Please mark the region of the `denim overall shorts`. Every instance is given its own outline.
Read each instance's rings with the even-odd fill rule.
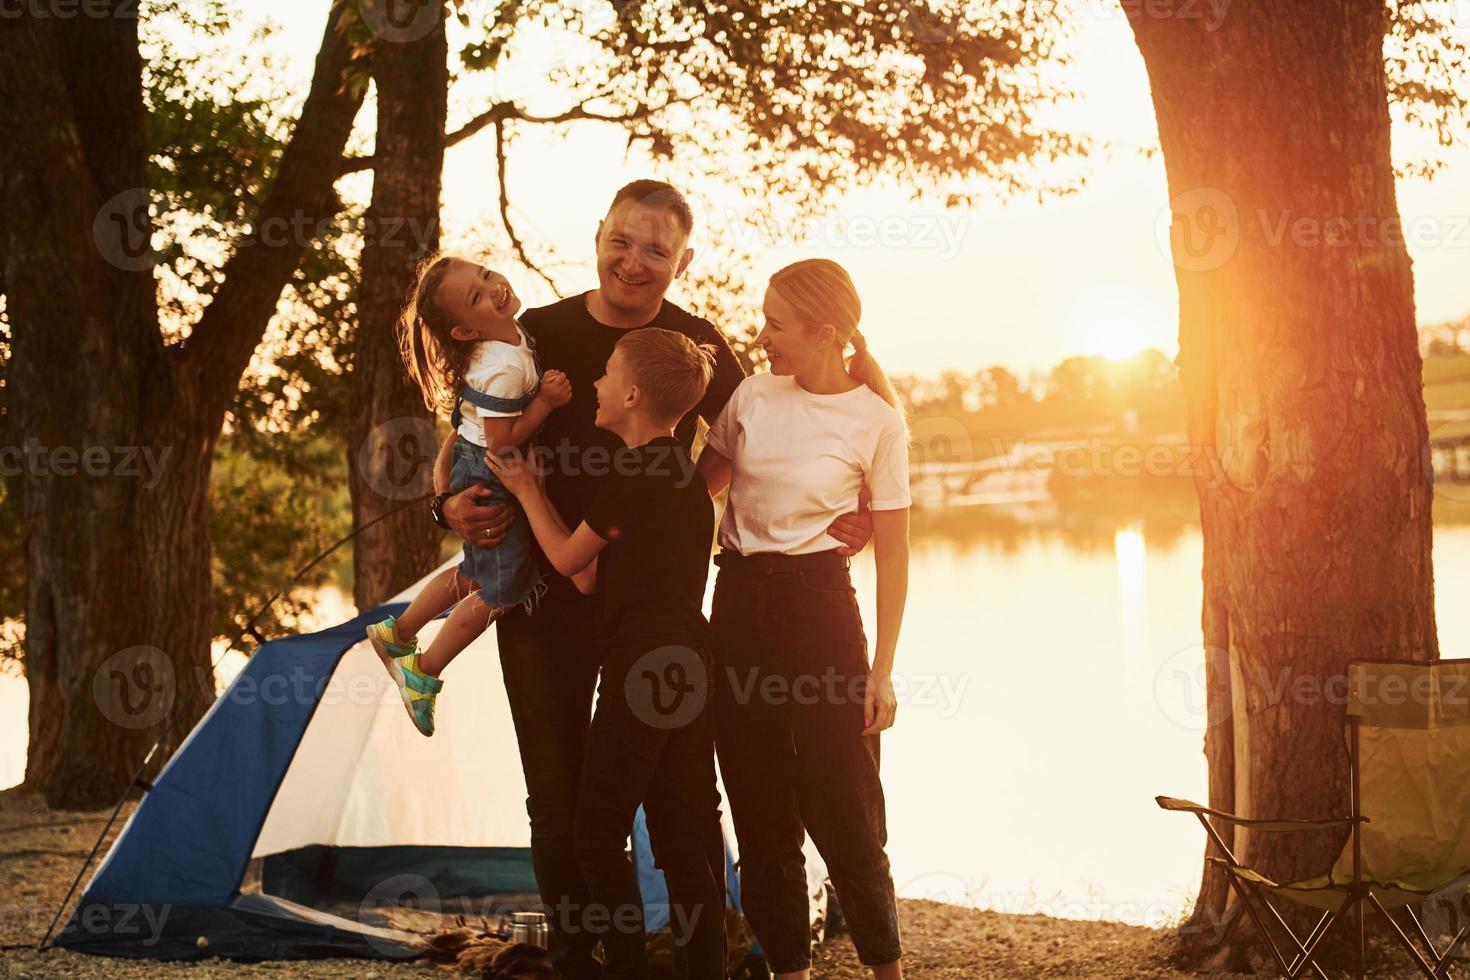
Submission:
[[[489,493],[480,494],[479,503],[506,503],[515,511],[503,541],[491,548],[482,548],[465,541],[459,572],[477,584],[479,597],[490,607],[506,607],[522,604],[530,611],[542,589],[542,575],[535,557],[532,531],[520,504],[492,472],[484,460],[486,449],[458,435],[454,444],[449,488],[454,494],[476,485]],[[501,398],[483,393],[466,386],[460,391],[460,400],[482,408],[508,413],[521,411],[534,400],[539,390],[539,383],[519,399]],[[463,417],[457,404],[450,421],[456,433]]]

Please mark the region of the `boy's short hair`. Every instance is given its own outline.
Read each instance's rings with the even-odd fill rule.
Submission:
[[[715,348],[710,344],[698,345],[683,333],[656,327],[647,327],[630,332],[618,341],[615,350],[620,351],[633,382],[647,400],[652,416],[660,423],[675,424],[702,400],[714,372]]]
[[[627,184],[617,192],[609,208],[609,213],[624,201],[632,201],[641,206],[671,211],[686,235],[692,234],[694,221],[692,210],[685,197],[677,188],[666,182],[649,179],[640,179]]]

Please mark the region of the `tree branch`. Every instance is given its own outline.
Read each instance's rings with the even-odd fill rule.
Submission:
[[[549,116],[538,116],[527,113],[512,102],[498,102],[445,137],[445,148],[450,148],[476,135],[487,128],[511,121],[542,125],[557,125],[577,121],[591,121],[618,124],[640,121],[672,105],[690,101],[685,99],[672,99],[658,106],[642,106],[626,114],[605,114],[586,109],[588,103],[606,96],[610,90],[603,89],[561,113]],[[376,166],[377,158],[375,154],[343,158],[339,175],[343,176],[372,169]]]
[[[283,289],[324,222],[334,219],[338,208],[333,192],[338,161],[363,99],[365,85],[354,84],[347,76],[355,51],[341,27],[352,6],[339,0],[330,15],[316,62],[310,91],[271,187],[254,218],[251,234],[240,242],[222,270],[224,282],[181,349],[187,376],[195,378],[200,399],[197,410],[207,413],[205,431],[216,431],[215,417],[222,419],[253,353],[262,338]]]
[[[555,281],[531,259],[516,232],[510,217],[504,130],[504,122],[496,122],[495,127],[495,146],[499,195],[499,208],[502,221],[513,247],[525,265],[540,276],[551,288],[553,292],[558,298],[562,298],[563,294]]]

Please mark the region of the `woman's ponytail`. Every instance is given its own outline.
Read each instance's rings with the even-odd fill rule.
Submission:
[[[868,349],[866,339],[860,331],[855,331],[851,342],[854,347],[854,353],[848,363],[847,368],[850,375],[870,388],[901,414],[905,415],[905,410],[898,397],[896,390],[882,368]]]

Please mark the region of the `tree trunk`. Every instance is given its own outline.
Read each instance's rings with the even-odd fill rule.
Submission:
[[[1192,444],[1204,447],[1213,465],[1196,479],[1205,545],[1203,627],[1206,642],[1209,724],[1205,740],[1212,806],[1249,816],[1340,817],[1348,812],[1348,772],[1344,736],[1345,664],[1357,657],[1437,658],[1431,555],[1432,488],[1409,259],[1398,227],[1383,49],[1386,20],[1383,5],[1351,0],[1263,0],[1231,6],[1220,23],[1156,4],[1130,18],[1149,74],[1173,208],[1171,244],[1181,302],[1179,363]],[[1342,836],[1250,834],[1220,826],[1239,858],[1280,880],[1322,873],[1342,847]],[[1191,927],[1207,937],[1233,913],[1222,877],[1208,865]]]
[[[354,599],[363,611],[390,597],[434,569],[443,533],[430,518],[428,506],[411,502],[433,492],[432,469],[437,446],[433,413],[425,407],[420,393],[407,379],[399,352],[395,325],[421,261],[438,248],[440,200],[449,78],[443,4],[440,0],[418,0],[419,6],[437,10],[437,25],[424,38],[403,43],[379,40],[373,57],[378,98],[377,163],[369,212],[352,367],[352,423],[348,457],[355,528],[365,528],[354,540]]]
[[[150,744],[165,733],[164,758],[211,701],[208,482],[214,444],[242,372],[306,243],[244,242],[226,267],[227,281],[183,350],[165,347],[157,320],[137,21],[127,0],[117,0],[118,10],[105,17],[0,19],[5,52],[0,70],[0,210],[6,214],[0,245],[13,338],[7,377],[12,434],[22,448],[21,513],[27,574],[25,666],[29,682],[30,726],[26,781],[54,807],[93,808],[115,803]],[[311,92],[261,215],[320,215],[331,198],[332,177],[361,99],[343,85],[352,50],[338,28],[341,6],[328,27]]]

